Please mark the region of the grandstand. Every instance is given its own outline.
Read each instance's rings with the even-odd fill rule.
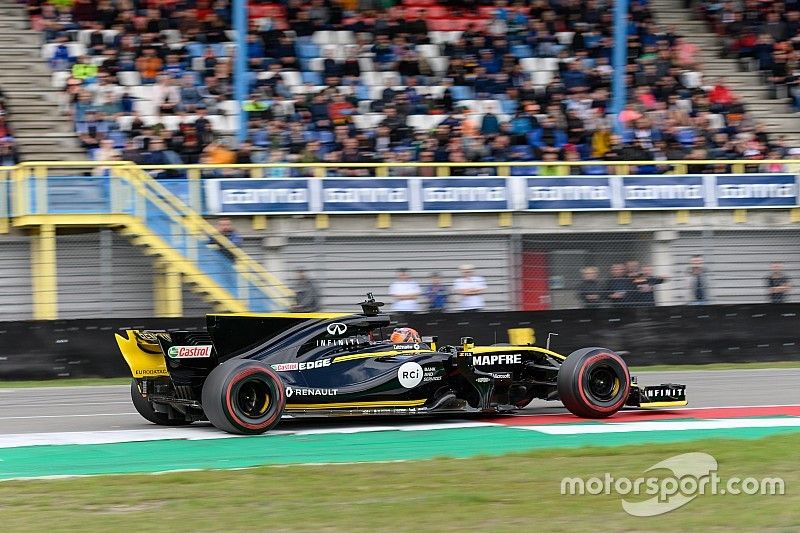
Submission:
[[[211,309],[283,308],[296,272],[303,267],[319,282],[325,309],[351,304],[353,295],[372,289],[383,298],[398,266],[408,267],[420,281],[436,270],[452,283],[462,262],[473,264],[488,280],[487,309],[577,307],[582,267],[598,266],[604,279],[613,263],[633,261],[652,266],[669,281],[657,288],[657,304],[689,303],[687,265],[694,254],[706,254],[712,304],[765,301],[763,278],[771,263],[782,259],[791,278],[800,272],[800,259],[773,251],[790,249],[797,238],[797,189],[791,189],[800,135],[787,98],[794,79],[775,80],[775,66],[763,60],[791,38],[791,13],[772,50],[748,51],[723,24],[730,15],[702,2],[693,13],[674,0],[633,1],[628,26],[627,95],[620,115],[613,114],[611,3],[601,0],[583,2],[412,0],[249,3],[247,99],[235,101],[235,39],[230,2],[143,3],[134,10],[115,0],[23,3],[1,1],[0,85],[5,96],[2,185],[12,189],[12,203],[1,215],[10,225],[8,238],[0,239],[15,314],[42,318],[91,316],[112,290],[119,295],[106,312],[117,316],[200,314]],[[563,202],[544,209],[522,192],[538,183],[524,180],[564,176],[591,180],[562,182],[616,193],[607,205]],[[686,202],[650,204],[623,201],[624,175],[664,177],[658,186],[673,191],[669,176],[689,174]],[[231,241],[203,260],[206,245],[219,237],[202,216],[231,215],[243,239],[238,249]],[[691,190],[705,187],[752,195],[738,203],[715,193],[693,199]],[[764,2],[746,28],[757,36],[772,19]],[[361,190],[344,180],[361,177],[393,179]],[[266,178],[283,181],[240,183],[230,192],[219,179]],[[334,195],[389,198],[370,202],[328,202]],[[731,184],[728,174],[763,173],[770,178],[744,177]],[[39,162],[45,160],[92,160],[103,164]],[[244,139],[236,139],[244,112],[248,115]],[[549,183],[547,194],[574,194]],[[225,200],[248,196],[248,208]]]

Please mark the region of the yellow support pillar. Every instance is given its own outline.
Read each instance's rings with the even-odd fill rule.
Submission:
[[[154,264],[153,281],[153,309],[155,317],[162,317],[166,314],[165,303],[165,287],[163,269],[162,265],[158,263]]]
[[[34,235],[31,245],[31,263],[33,298],[33,310],[34,318],[38,320],[53,320],[57,318],[58,311],[57,306],[57,274],[56,251],[56,230],[53,224],[45,224],[39,227],[38,234]]]
[[[391,215],[388,213],[379,213],[377,216],[375,225],[376,229],[387,229],[391,227]]]
[[[254,215],[252,221],[252,229],[258,231],[262,231],[267,229],[268,225],[267,219],[266,215]]]
[[[501,212],[498,216],[498,225],[501,227],[509,227],[513,226],[513,212]]]
[[[183,302],[182,279],[180,270],[168,264],[163,263],[159,263],[154,266],[153,292],[154,300],[154,311],[157,317],[179,317],[183,316]]]
[[[168,265],[164,274],[164,281],[165,311],[164,316],[169,317],[179,317],[183,316],[183,307],[182,276],[180,270]]]

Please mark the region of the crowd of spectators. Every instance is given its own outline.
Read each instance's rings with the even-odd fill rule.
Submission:
[[[72,116],[82,144],[96,160],[123,159],[144,163],[420,162],[641,160],[654,162],[633,170],[643,173],[665,172],[659,159],[756,159],[784,156],[788,148],[781,138],[771,139],[724,80],[705,81],[696,58],[696,47],[683,39],[677,30],[656,26],[647,0],[632,1],[628,29],[627,104],[616,127],[608,112],[612,71],[611,1],[603,0],[495,0],[395,1],[387,0],[289,0],[271,7],[266,17],[251,18],[246,50],[249,66],[248,141],[233,150],[219,134],[233,129],[238,110],[232,107],[234,46],[230,45],[231,12],[230,0],[193,0],[170,2],[122,0],[64,0],[54,3],[31,0],[30,14],[49,42],[46,54],[55,70],[65,72],[64,111]],[[453,174],[492,174],[494,168],[453,168]],[[607,167],[597,164],[572,171],[605,174]],[[364,175],[367,169],[338,169],[340,175]],[[321,44],[340,35],[348,37],[341,45]],[[540,167],[539,174],[564,172],[560,167]],[[695,172],[720,170],[699,164]],[[412,169],[393,169],[394,174],[417,173]],[[289,171],[275,168],[270,174],[278,176]],[[456,33],[433,30],[461,27]]]
[[[638,261],[632,260],[625,263],[614,263],[609,270],[609,277],[605,280],[599,279],[598,267],[590,266],[582,269],[582,280],[578,288],[578,295],[584,307],[588,308],[611,307],[647,307],[656,305],[655,288],[666,281],[665,277],[654,275],[652,267],[648,266],[641,267]]]
[[[764,82],[769,85],[771,98],[790,98],[795,111],[800,111],[800,2],[795,1],[755,0],[747,0],[743,2],[703,2],[701,8],[714,29],[722,36],[725,54],[739,58],[744,69],[761,71]]]

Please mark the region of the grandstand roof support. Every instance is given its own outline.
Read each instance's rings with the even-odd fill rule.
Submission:
[[[239,120],[236,138],[237,145],[247,138],[248,128],[248,117],[243,105],[249,94],[247,45],[248,21],[248,11],[247,0],[233,0],[232,4],[233,24],[235,35],[236,48],[234,68],[234,97],[238,105]]]
[[[613,12],[614,22],[613,50],[612,65],[613,66],[611,111],[614,116],[614,129],[617,134],[621,133],[622,125],[616,117],[624,109],[627,98],[626,78],[628,35],[628,22],[629,0],[615,0]]]

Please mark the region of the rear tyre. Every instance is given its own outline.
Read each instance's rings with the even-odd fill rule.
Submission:
[[[131,380],[131,397],[133,404],[137,411],[142,417],[151,422],[159,425],[170,426],[179,426],[191,424],[191,422],[183,418],[170,418],[166,413],[162,413],[154,410],[152,403],[142,396],[137,385],[135,380]]]
[[[568,410],[578,416],[588,418],[603,418],[613,415],[623,407],[630,393],[631,385],[630,373],[625,362],[618,354],[606,348],[592,347],[575,351],[569,355],[560,368],[557,379],[557,386],[559,397]]]
[[[275,426],[280,419],[286,403],[285,388],[283,382],[273,370],[259,361],[235,359],[220,365],[212,370],[205,382],[202,391],[202,407],[207,418],[217,428],[230,433],[239,434],[261,434]]]

